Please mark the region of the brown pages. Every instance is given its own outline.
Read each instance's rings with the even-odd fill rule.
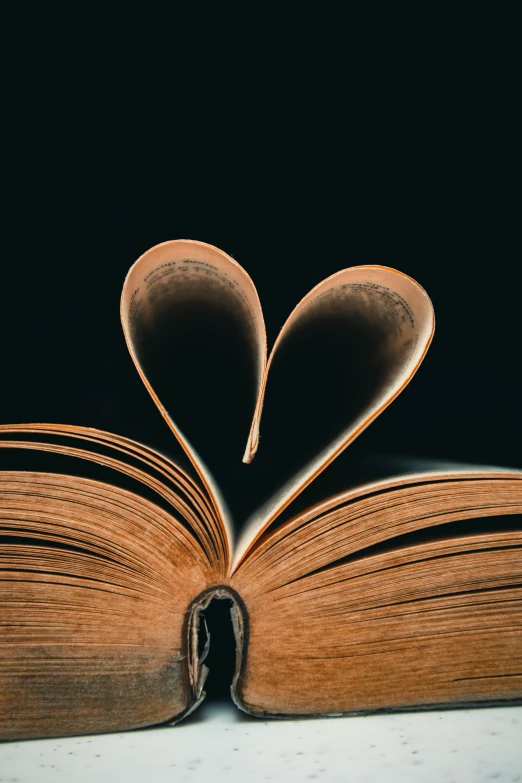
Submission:
[[[155,390],[154,380],[147,377],[144,367],[149,361],[147,350],[151,343],[162,341],[162,329],[170,334],[169,357],[175,364],[178,345],[190,339],[182,320],[176,323],[177,329],[168,331],[174,313],[196,309],[201,302],[206,311],[213,304],[216,324],[234,312],[236,329],[246,335],[246,350],[251,353],[256,398],[243,462],[251,463],[259,446],[263,406],[272,364],[295,336],[306,344],[306,332],[323,330],[326,325],[339,341],[336,362],[346,362],[345,352],[355,335],[368,351],[361,366],[353,369],[371,377],[373,383],[358,407],[348,418],[343,408],[338,411],[337,431],[297,472],[281,482],[277,490],[252,512],[242,532],[235,558],[237,563],[248,546],[293,499],[387,407],[413,376],[428,349],[434,330],[434,316],[430,300],[421,287],[409,277],[386,267],[353,267],[332,275],[307,294],[288,317],[267,360],[265,327],[260,304],[254,285],[244,270],[231,258],[217,248],[192,241],[166,242],[149,250],[134,264],[126,278],[121,299],[121,318],[128,347],[140,375],[164,417],[190,458],[221,514],[232,549],[234,526],[215,480],[200,456],[200,444],[191,442],[190,435],[176,425],[167,400],[162,401]],[[212,407],[212,394],[210,389],[204,406]],[[184,383],[183,370],[180,366],[178,383]],[[324,412],[316,408],[313,413],[319,420]],[[215,410],[215,419],[224,414]]]
[[[229,600],[237,651],[232,696],[240,707],[256,715],[328,715],[367,711],[501,702],[522,699],[522,471],[402,460],[349,467],[340,454],[380,414],[414,376],[434,333],[433,308],[424,290],[409,277],[385,267],[353,267],[332,275],[307,294],[289,316],[269,355],[261,307],[252,281],[238,263],[218,249],[200,242],[174,241],[152,248],[133,265],[123,287],[121,315],[127,346],[147,389],[188,458],[184,466],[160,451],[115,434],[78,426],[26,424],[0,425],[0,452],[5,470],[0,473],[0,738],[13,738],[119,730],[181,719],[203,699],[206,674],[203,613],[213,599]]]

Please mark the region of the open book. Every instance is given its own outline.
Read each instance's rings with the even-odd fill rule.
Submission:
[[[433,337],[434,317],[429,297],[413,279],[387,267],[363,266],[346,269],[326,279],[304,297],[286,321],[269,357],[260,302],[250,277],[229,255],[204,243],[174,240],[150,249],[130,269],[122,292],[121,315],[127,345],[138,372],[182,449],[175,458],[127,438],[88,427],[42,424],[0,426],[0,446],[13,460],[0,477],[0,737],[11,738],[119,730],[180,719],[204,699],[205,649],[202,616],[213,598],[229,598],[237,649],[232,695],[239,708],[260,716],[330,715],[366,711],[499,702],[522,697],[522,517],[522,471],[387,461],[345,467],[344,456],[329,466],[405,387],[419,366]]]

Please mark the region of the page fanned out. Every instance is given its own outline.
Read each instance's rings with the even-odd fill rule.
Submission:
[[[206,243],[181,240],[160,244],[142,255],[127,274],[121,298],[121,318],[127,346],[140,377],[176,439],[182,460],[123,436],[89,427],[43,423],[0,425],[0,454],[6,461],[0,480],[0,739],[123,730],[182,719],[201,703],[213,652],[204,613],[215,600],[227,600],[235,642],[235,669],[228,682],[234,702],[257,716],[336,715],[367,711],[500,703],[522,699],[522,471],[382,456],[369,458],[354,441],[409,383],[424,358],[434,333],[434,313],[426,292],[408,276],[384,266],[359,266],[342,270],[317,284],[290,313],[268,357],[263,315],[254,283],[232,257]],[[221,623],[209,621],[213,638]]]
[[[346,269],[323,281],[302,300],[287,320],[272,350],[257,405],[245,458],[252,459],[261,428],[262,435],[266,416],[270,417],[270,406],[287,405],[287,410],[278,419],[285,422],[280,437],[278,470],[282,484],[260,508],[251,515],[242,531],[236,548],[233,567],[237,565],[249,547],[284,508],[381,413],[409,382],[419,366],[430,344],[434,329],[434,316],[431,301],[422,288],[409,277],[389,268],[364,266]],[[323,385],[323,395],[307,398],[307,388],[318,383]],[[293,473],[288,477],[288,464],[293,462]],[[338,373],[338,367],[344,363],[346,372]],[[271,404],[263,410],[264,399]]]
[[[138,371],[154,401],[196,468],[223,522],[230,552],[234,536],[232,524],[226,502],[219,488],[221,476],[213,470],[223,462],[221,451],[226,445],[239,461],[266,363],[266,338],[262,312],[254,285],[245,271],[231,258],[216,248],[201,242],[178,240],[158,245],[141,256],[128,273],[123,289],[121,303],[121,319],[128,348]]]
[[[163,243],[145,253],[131,268],[124,285],[121,306],[122,322],[129,351],[149,392],[197,470],[223,522],[230,553],[239,537],[234,556],[235,565],[271,521],[389,404],[414,375],[432,339],[434,324],[432,304],[423,289],[409,277],[387,267],[363,266],[342,270],[320,283],[298,304],[284,325],[267,362],[264,321],[254,285],[244,270],[224,252],[204,243],[179,240]],[[263,445],[251,467],[241,466],[242,442],[250,429],[242,461],[251,464],[263,436]]]

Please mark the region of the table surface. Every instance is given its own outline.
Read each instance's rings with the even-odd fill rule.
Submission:
[[[522,706],[303,720],[260,720],[244,715],[230,703],[208,703],[179,725],[114,734],[3,743],[0,747],[0,783],[64,781],[84,782],[123,781],[130,783],[173,781],[249,781],[282,780],[290,782],[308,780],[349,782],[392,781],[435,781],[439,783],[483,781],[522,782]]]

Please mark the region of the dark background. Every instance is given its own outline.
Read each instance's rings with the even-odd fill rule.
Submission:
[[[168,4],[120,13],[110,7],[102,17],[45,8],[28,10],[4,29],[5,60],[3,180],[7,196],[0,267],[2,286],[2,375],[0,419],[5,422],[43,420],[93,425],[152,441],[166,430],[130,364],[119,323],[119,295],[127,268],[148,247],[170,238],[197,238],[221,247],[242,263],[257,283],[271,342],[294,304],[322,278],[347,265],[377,263],[396,267],[417,279],[432,296],[438,321],[434,344],[413,383],[356,445],[363,452],[379,450],[521,466],[520,346],[522,338],[520,192],[522,111],[509,52],[510,22],[429,3],[331,2],[312,7],[305,4]]]
[[[119,295],[128,266],[151,245],[172,238],[197,238],[221,247],[242,263],[258,285],[271,343],[291,308],[317,281],[347,265],[377,263],[396,267],[417,279],[432,296],[437,316],[436,340],[412,384],[352,448],[362,454],[381,450],[521,467],[520,347],[522,338],[520,191],[522,163],[520,87],[510,52],[519,48],[519,22],[491,9],[424,2],[341,1],[316,3],[170,3],[136,10],[108,5],[103,15],[64,6],[20,7],[19,19],[4,22],[3,181],[6,195],[0,259],[2,363],[0,421],[65,421],[101,427],[163,445],[172,440],[131,365],[119,324]],[[227,639],[212,650],[210,691],[224,696],[234,662],[231,627]],[[227,602],[214,602],[209,621],[214,640],[227,628]]]

